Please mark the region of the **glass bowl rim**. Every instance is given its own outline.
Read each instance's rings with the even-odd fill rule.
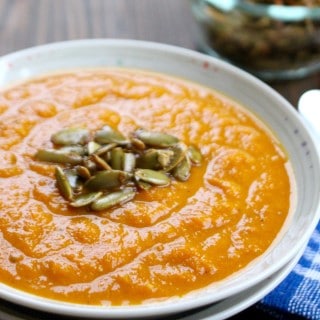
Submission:
[[[258,4],[249,2],[246,0],[200,0],[204,4],[213,7],[222,11],[226,12],[234,10],[240,10],[245,13],[257,17],[268,17],[276,20],[280,20],[286,22],[297,22],[307,20],[307,19],[316,21],[320,21],[320,6],[311,7],[300,5],[295,5],[291,6],[287,5],[269,4]]]

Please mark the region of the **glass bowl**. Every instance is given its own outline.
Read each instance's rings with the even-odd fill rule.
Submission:
[[[191,0],[192,10],[200,28],[202,37],[200,44],[201,50],[207,53],[224,59],[248,71],[265,80],[301,78],[320,70],[320,0],[314,0],[277,1],[267,0]],[[305,3],[307,5],[288,5],[290,4]],[[282,5],[271,3],[283,3]]]

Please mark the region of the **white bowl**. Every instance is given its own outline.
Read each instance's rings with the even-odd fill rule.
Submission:
[[[34,76],[53,71],[71,69],[82,67],[93,67],[110,66],[136,68],[160,72],[190,80],[218,90],[246,107],[260,118],[274,132],[286,149],[292,164],[297,187],[296,207],[289,222],[285,225],[273,246],[262,256],[234,276],[231,276],[215,285],[179,298],[152,304],[123,307],[102,307],[72,304],[46,299],[19,291],[4,285],[0,285],[0,298],[35,309],[66,315],[93,318],[124,318],[166,315],[199,307],[240,293],[267,279],[289,263],[297,254],[311,235],[319,219],[320,213],[320,168],[319,153],[314,140],[298,114],[290,104],[276,92],[256,78],[243,71],[212,57],[185,49],[172,46],[154,43],[129,40],[109,40],[95,39],[56,43],[28,49],[2,57],[0,61],[0,85],[2,86]]]

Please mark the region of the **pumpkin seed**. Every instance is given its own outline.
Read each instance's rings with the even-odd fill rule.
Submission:
[[[96,163],[98,167],[104,170],[112,170],[112,169],[108,163],[96,154],[92,154],[91,157],[92,160]]]
[[[95,211],[99,211],[104,210],[119,204],[123,204],[133,199],[136,193],[135,189],[131,188],[126,188],[126,189],[119,191],[111,193],[101,197],[93,202],[91,206],[91,209]]]
[[[111,157],[110,161],[111,167],[115,170],[122,170],[123,164],[124,152],[122,148],[121,147],[117,147],[111,150]]]
[[[189,158],[187,157],[186,157],[174,168],[173,173],[173,175],[176,179],[180,181],[184,181],[188,180],[190,176],[191,166],[191,162]]]
[[[131,141],[132,146],[138,150],[142,150],[146,149],[146,147],[145,143],[141,140],[137,138],[133,137],[132,136]]]
[[[137,162],[137,166],[138,168],[149,169],[158,169],[160,168],[160,164],[158,158],[158,150],[156,149],[147,149],[146,152],[139,157],[138,156]]]
[[[107,162],[110,163],[111,159],[111,151],[109,151],[107,152],[100,156]]]
[[[72,188],[64,172],[61,168],[57,166],[55,169],[55,175],[57,183],[57,186],[61,194],[65,199],[69,201],[72,200],[73,196]]]
[[[91,173],[89,169],[87,167],[83,166],[77,166],[76,169],[77,175],[87,180],[88,179],[91,177]]]
[[[90,155],[94,153],[100,148],[101,148],[101,145],[93,141],[89,141],[91,142],[88,142],[87,147],[87,151],[88,155]]]
[[[111,144],[104,145],[97,149],[94,153],[100,156],[106,153],[117,146],[117,144],[115,143],[109,143]]]
[[[86,152],[85,148],[83,146],[77,145],[73,145],[69,146],[66,146],[59,148],[59,151],[62,153],[68,154],[72,153],[77,154],[81,156],[84,156]]]
[[[183,159],[185,156],[185,155],[187,148],[185,144],[180,142],[172,147],[171,148],[170,150],[173,151],[173,155],[170,159],[170,162],[165,166],[163,168],[164,171],[168,172],[175,168]]]
[[[119,187],[129,181],[129,180],[132,176],[132,175],[124,171],[116,170],[105,170],[103,171],[99,171],[96,175],[92,177],[88,180],[86,182],[84,185],[85,188],[92,191],[98,191],[110,189],[114,188]]]
[[[194,146],[189,146],[187,150],[187,154],[189,158],[193,164],[198,165],[202,162],[202,156],[200,151]]]
[[[135,168],[136,164],[136,158],[134,154],[132,153],[124,153],[123,160],[123,170],[127,172],[133,172]]]
[[[67,128],[59,131],[51,136],[51,140],[54,144],[61,145],[72,145],[83,144],[87,142],[89,138],[89,132],[87,129],[79,128]]]
[[[76,169],[64,169],[63,171],[72,189],[75,189],[79,187],[79,177]]]
[[[153,132],[142,129],[139,129],[134,132],[134,136],[143,142],[147,145],[155,147],[169,147],[179,142],[179,139],[176,137],[165,133],[157,132]]]
[[[136,186],[137,184],[138,189],[147,191],[148,190],[153,186],[149,183],[145,182],[141,180],[135,180]]]
[[[174,151],[172,150],[158,150],[158,161],[162,168],[165,168],[169,166],[172,160],[172,158],[174,155]]]
[[[164,172],[147,169],[137,169],[134,174],[136,180],[139,181],[141,180],[145,182],[149,183],[153,185],[164,186],[169,184],[170,183],[170,179]]]
[[[41,149],[39,150],[38,150],[35,156],[36,159],[42,161],[66,164],[76,165],[81,163],[82,162],[82,158],[79,154],[73,153],[67,153],[64,151],[53,149]]]
[[[116,131],[112,128],[111,127],[106,125],[101,130],[97,131],[94,137],[94,140],[99,143],[103,144],[116,143],[120,145],[124,145],[129,143],[129,142],[120,132]]]
[[[101,192],[90,192],[92,193],[83,194],[77,197],[71,202],[70,201],[70,206],[75,207],[81,207],[86,206],[92,203],[102,196],[103,193]]]
[[[97,164],[93,161],[90,159],[86,158],[84,159],[83,160],[83,166],[87,168],[91,174],[91,175],[95,173],[97,170]]]

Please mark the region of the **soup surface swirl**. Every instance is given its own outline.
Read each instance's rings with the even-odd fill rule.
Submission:
[[[243,268],[268,249],[283,225],[291,208],[292,187],[289,162],[283,148],[261,122],[239,105],[206,87],[164,75],[124,69],[76,70],[62,74],[49,75],[10,87],[0,94],[0,281],[10,286],[48,298],[90,305],[115,305],[138,304],[185,294],[220,280]],[[203,159],[202,165],[192,167],[190,179],[184,182],[174,181],[169,185],[139,192],[132,201],[101,212],[91,212],[83,208],[72,208],[61,196],[55,185],[54,166],[36,161],[34,155],[38,149],[52,147],[50,136],[62,128],[78,126],[94,131],[106,124],[126,134],[140,128],[172,134],[188,145],[196,145],[201,151]]]

